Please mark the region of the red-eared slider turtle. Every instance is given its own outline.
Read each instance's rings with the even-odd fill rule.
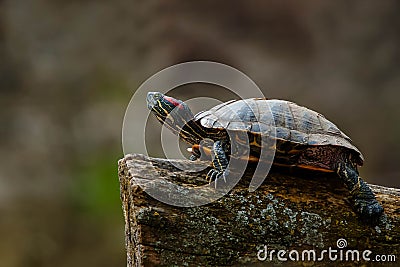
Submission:
[[[360,177],[356,167],[363,164],[363,157],[361,153],[352,143],[351,139],[338,129],[337,126],[318,113],[309,109],[284,100],[271,100],[258,98],[242,100],[233,100],[216,106],[209,110],[193,115],[190,109],[184,102],[164,95],[158,92],[150,92],[147,96],[147,106],[155,114],[156,118],[184,140],[193,146],[193,154],[191,158],[194,160],[200,156],[199,145],[203,139],[211,139],[213,143],[211,150],[214,156],[212,163],[213,168],[207,176],[212,181],[222,176],[227,169],[230,158],[232,132],[237,140],[242,138],[244,133],[249,139],[250,153],[245,159],[252,162],[260,158],[261,137],[271,133],[271,127],[275,129],[276,149],[273,164],[287,166],[292,166],[319,171],[336,172],[352,194],[356,212],[366,218],[376,218],[383,213],[383,209],[376,199],[370,188]],[[273,124],[269,123],[272,115]]]

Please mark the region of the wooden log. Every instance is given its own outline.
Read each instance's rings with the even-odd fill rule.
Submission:
[[[166,204],[148,195],[154,186],[161,186],[155,180],[161,177],[177,185],[186,184],[193,187],[207,184],[205,177],[207,170],[200,172],[185,172],[173,165],[180,164],[196,167],[205,166],[209,163],[177,160],[172,161],[135,154],[126,156],[119,161],[119,176],[125,224],[127,259],[127,266],[236,266],[248,265],[255,266],[268,266],[274,263],[285,263],[284,266],[326,266],[327,262],[335,266],[372,266],[380,255],[386,266],[395,266],[399,264],[400,238],[400,190],[373,185],[371,187],[385,210],[385,214],[372,224],[360,220],[351,208],[349,193],[335,175],[312,172],[290,172],[283,170],[272,170],[262,185],[255,192],[249,192],[248,187],[251,173],[246,174],[242,179],[228,194],[209,204],[195,207],[179,207]],[[172,190],[177,190],[167,186],[161,190]],[[208,192],[205,186],[204,195]]]

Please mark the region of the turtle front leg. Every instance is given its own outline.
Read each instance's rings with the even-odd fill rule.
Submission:
[[[378,218],[383,212],[383,208],[376,199],[374,194],[368,185],[363,181],[355,167],[354,167],[349,163],[342,162],[338,164],[337,172],[339,176],[344,182],[352,195],[354,199],[354,205],[356,212],[366,219],[371,219]]]
[[[211,169],[208,173],[206,178],[210,183],[218,179],[222,176],[225,180],[225,175],[224,173],[227,169],[229,162],[224,150],[224,143],[221,141],[216,141],[213,145],[212,154],[213,152],[214,158],[212,162],[213,169]]]
[[[205,143],[203,144],[196,144],[192,146],[193,147],[188,149],[188,151],[193,154],[190,156],[190,160],[194,161],[197,160],[197,159],[210,161],[211,159],[212,144]]]
[[[201,146],[197,145],[193,145],[191,149],[190,147],[188,150],[189,153],[190,151],[191,155],[189,159],[192,161],[195,161],[201,157],[201,153],[199,147]]]

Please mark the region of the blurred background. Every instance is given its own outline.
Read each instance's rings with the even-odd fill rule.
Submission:
[[[290,100],[318,111],[334,122],[353,139],[367,160],[360,172],[368,182],[395,187],[400,187],[400,101],[400,2],[395,0],[319,1],[202,1],[200,5],[189,1],[133,1],[129,0],[101,1],[0,0],[0,213],[0,266],[125,266],[124,232],[117,173],[117,160],[123,156],[121,145],[121,128],[125,109],[132,95],[142,82],[161,69],[177,63],[194,60],[211,60],[228,64],[244,72],[257,83],[267,97]],[[193,95],[208,96],[207,89],[196,87],[177,91],[175,96],[186,99]],[[225,96],[223,91],[217,91],[223,101]]]

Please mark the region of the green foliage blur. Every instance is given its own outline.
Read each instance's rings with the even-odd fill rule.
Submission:
[[[107,155],[103,156],[95,156],[82,166],[77,167],[75,175],[76,179],[70,188],[69,197],[75,209],[85,216],[95,216],[100,219],[117,218],[121,217],[121,208],[119,194],[119,184],[117,179],[115,179],[116,173],[116,163],[119,158],[117,153],[112,156]]]

